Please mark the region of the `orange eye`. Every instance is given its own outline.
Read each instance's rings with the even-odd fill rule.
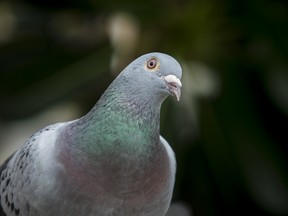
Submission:
[[[152,69],[154,69],[157,65],[157,59],[156,58],[152,58],[148,61],[147,62],[147,68]]]

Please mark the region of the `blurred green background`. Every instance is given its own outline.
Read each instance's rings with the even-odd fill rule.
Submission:
[[[192,216],[218,215],[288,215],[288,165],[287,161],[288,95],[288,2],[284,0],[251,0],[221,1],[203,0],[134,1],[130,0],[116,1],[79,0],[49,1],[26,0],[20,1],[0,1],[0,158],[1,162],[29,137],[35,131],[48,124],[74,119],[86,113],[96,102],[108,85],[127,64],[140,55],[153,51],[165,52],[177,58],[183,67],[183,89],[181,103],[170,97],[163,105],[161,119],[161,133],[171,144],[177,156],[177,175],[173,203],[186,207]]]

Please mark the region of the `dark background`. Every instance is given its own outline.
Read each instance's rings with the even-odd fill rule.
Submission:
[[[183,68],[183,89],[181,103],[170,97],[163,105],[161,119],[161,133],[169,141],[177,156],[177,175],[173,202],[183,202],[196,216],[217,215],[288,215],[287,131],[288,120],[288,2],[283,0],[244,0],[238,1],[186,0],[150,1],[146,0],[100,1],[94,0],[50,1],[25,0],[27,1],[0,1],[0,150],[3,154],[1,161],[17,147],[4,154],[4,149],[14,144],[8,142],[7,135],[13,137],[20,133],[26,140],[30,134],[23,133],[28,127],[32,127],[31,133],[43,126],[64,119],[71,120],[84,114],[91,108],[117,74],[132,60],[145,53],[155,51],[168,53],[180,61]],[[36,120],[54,106],[61,107],[62,113],[56,109],[54,118],[46,115],[46,121],[33,127],[30,118]],[[65,119],[63,113],[77,110]]]

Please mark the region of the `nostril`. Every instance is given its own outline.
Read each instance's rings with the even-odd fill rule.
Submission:
[[[182,84],[179,78],[178,78],[174,75],[166,75],[168,76],[163,76],[163,79],[169,84],[177,88],[179,87],[180,89],[182,86]]]

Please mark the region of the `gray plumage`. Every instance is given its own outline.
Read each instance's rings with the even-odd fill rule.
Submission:
[[[176,165],[173,151],[165,139],[159,135],[160,121],[160,109],[162,103],[168,95],[174,95],[179,101],[181,84],[180,80],[182,72],[180,65],[174,58],[162,53],[150,53],[140,57],[127,66],[111,84],[90,112],[81,118],[70,122],[60,123],[42,129],[30,137],[26,143],[8,159],[0,168],[0,216],[82,216],[161,216],[165,215],[171,200],[174,185]]]

